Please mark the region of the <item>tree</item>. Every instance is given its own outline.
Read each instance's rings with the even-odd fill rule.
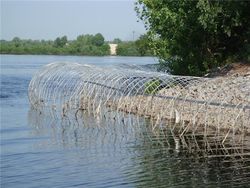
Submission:
[[[21,44],[21,39],[18,37],[14,37],[12,40],[13,44],[14,42],[15,47],[19,47]]]
[[[135,41],[135,44],[137,49],[141,56],[150,55],[151,55],[150,50],[149,39],[147,34],[143,34],[145,35],[141,35],[138,40]]]
[[[54,46],[57,47],[64,47],[66,45],[67,41],[67,37],[65,36],[61,37],[62,38],[58,37],[57,37],[54,42]]]
[[[67,36],[63,36],[61,39],[61,45],[64,46],[67,44],[68,40],[67,41]]]
[[[116,54],[120,56],[140,56],[140,55],[136,47],[135,42],[131,41],[129,42],[125,42],[119,43],[116,50]]]
[[[148,31],[154,52],[160,59],[161,65],[168,67],[172,73],[183,75],[202,75],[212,68],[224,64],[229,58],[237,60],[249,58],[250,20],[250,1],[235,1],[231,0],[225,1],[198,0],[194,1],[185,0],[181,1],[169,0],[168,1],[162,0],[137,0],[136,8],[139,18],[143,20]]]
[[[98,33],[96,35],[92,37],[92,44],[96,46],[102,46],[104,43],[104,36],[103,38],[102,34]]]
[[[118,38],[115,38],[113,41],[114,44],[118,44],[122,42],[122,40]]]

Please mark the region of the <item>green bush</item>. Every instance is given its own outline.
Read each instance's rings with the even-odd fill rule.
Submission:
[[[156,94],[158,90],[159,90],[161,85],[161,81],[157,79],[153,79],[155,80],[151,80],[145,83],[145,94],[152,94],[152,95]]]

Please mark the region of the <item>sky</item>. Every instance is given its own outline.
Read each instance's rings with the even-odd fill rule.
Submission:
[[[138,19],[134,10],[134,4],[135,0],[56,0],[52,1],[48,0],[1,0],[1,29],[0,38],[6,40],[11,40],[16,36],[23,39],[35,39],[39,40],[43,39],[48,40],[53,40],[57,37],[66,35],[70,40],[75,38],[81,34],[91,34],[102,33],[105,38],[105,40],[110,41],[115,38],[119,38],[123,40],[132,40],[136,38],[141,34],[145,33],[144,25],[140,20],[138,23]]]

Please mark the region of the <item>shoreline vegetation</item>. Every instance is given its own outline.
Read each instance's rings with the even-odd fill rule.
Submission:
[[[139,19],[143,21],[148,34],[151,48],[159,59],[161,66],[170,70],[170,74],[190,76],[203,76],[216,67],[221,67],[229,63],[238,62],[250,62],[250,16],[249,12],[250,8],[250,1],[237,1],[233,0],[223,1],[206,1],[202,0],[192,1],[166,1],[144,0],[138,0],[135,4],[135,9]]]
[[[65,55],[88,56],[106,56],[110,55],[125,56],[153,56],[150,50],[147,39],[146,35],[142,35],[135,41],[123,41],[117,38],[112,41],[105,41],[103,34],[98,33],[94,35],[85,34],[87,35],[80,35],[74,40],[68,40],[66,36],[58,37],[54,40],[41,40],[21,39],[18,37],[14,37],[11,41],[1,40],[0,43],[0,54],[28,55]]]

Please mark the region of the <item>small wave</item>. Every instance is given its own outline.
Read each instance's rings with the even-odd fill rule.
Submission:
[[[10,98],[10,95],[0,94],[0,98],[3,99]]]

